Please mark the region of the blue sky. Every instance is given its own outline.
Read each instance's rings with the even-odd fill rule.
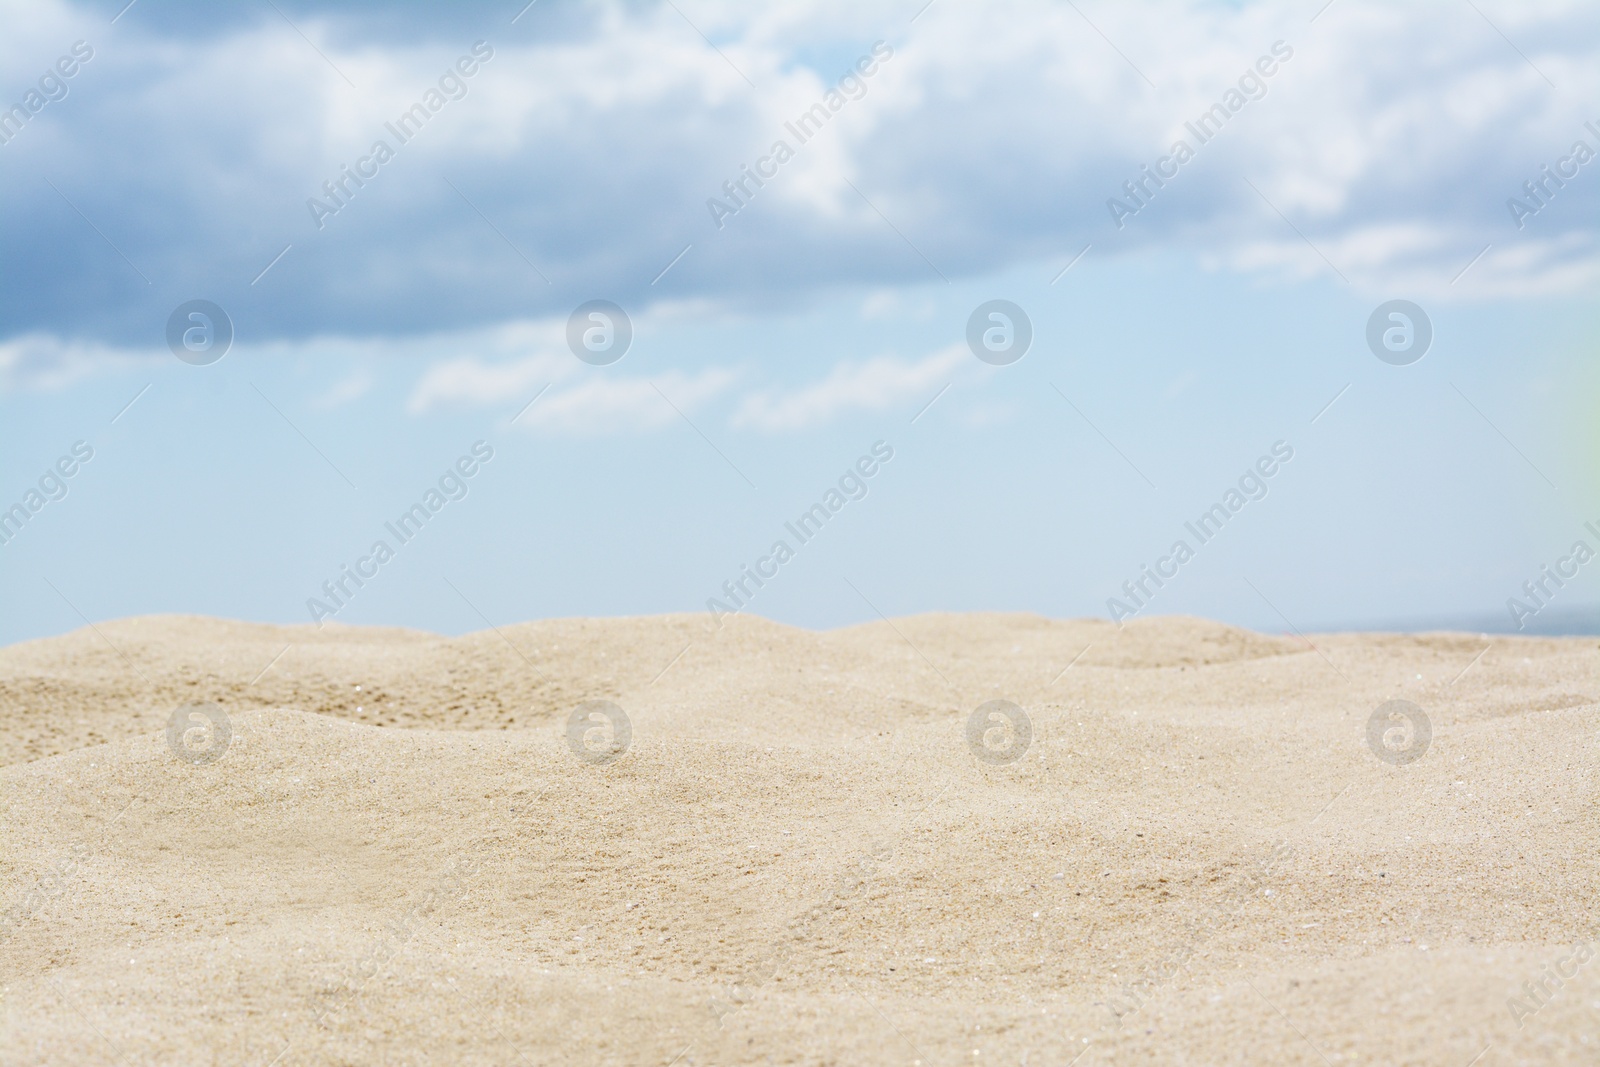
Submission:
[[[1595,467],[1597,174],[1573,145],[1600,149],[1600,26],[1577,4],[1114,5],[797,3],[758,13],[733,4],[463,4],[441,9],[287,3],[226,9],[143,0],[133,5],[0,2],[0,105],[42,103],[1,147],[0,507],[19,503],[80,440],[94,453],[0,550],[0,642],[59,633],[91,620],[170,611],[293,623],[479,440],[495,456],[338,610],[336,621],[458,632],[535,617],[701,611],[880,440],[895,453],[750,601],[748,611],[808,627],[941,609],[1108,617],[1108,601],[1186,536],[1196,551],[1139,611],[1194,613],[1273,631],[1339,626],[1510,626],[1506,602],[1600,523]],[[1032,347],[1007,367],[981,363],[965,342],[968,316],[992,298],[1016,302],[1032,321]],[[219,362],[191,366],[167,349],[168,316],[194,298],[222,306],[236,337]],[[625,308],[634,338],[621,361],[594,367],[568,350],[568,314],[596,298]],[[1368,316],[1394,298],[1422,306],[1434,336],[1421,361],[1394,367],[1367,348]],[[1184,530],[1281,441],[1294,453],[1204,546]],[[1597,563],[1549,594],[1531,629],[1594,627]],[[394,153],[337,202],[323,188],[381,141]],[[773,176],[736,205],[723,186],[757,165]],[[1186,127],[1219,101],[1230,116],[1204,144]],[[787,127],[820,101],[829,119],[804,145]],[[1139,205],[1122,188],[1146,166],[1169,168]],[[420,101],[429,117],[404,143],[387,127]],[[1181,137],[1194,157],[1162,164]],[[794,158],[761,165],[783,139]]]

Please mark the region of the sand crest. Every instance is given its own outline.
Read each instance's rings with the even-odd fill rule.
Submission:
[[[1184,618],[1111,624],[1007,615],[925,615],[819,634],[743,617],[712,634],[700,616],[528,623],[453,639],[394,629],[275,627],[197,618],[135,618],[1,650],[0,1063],[320,1064],[668,1063],[1119,1064],[1592,1064],[1600,1061],[1600,959],[1600,914],[1596,641],[1438,635],[1267,636]],[[174,708],[207,701],[224,710],[229,737],[215,760],[179,758],[166,732]],[[1369,748],[1368,718],[1391,699],[1422,708],[1432,737],[1409,763],[1400,719],[1379,723],[1399,748]],[[599,720],[568,731],[572,710],[592,699],[624,709],[632,738],[614,759]],[[1013,700],[1027,716],[1015,725],[971,713],[990,700]],[[212,736],[197,719],[183,741],[190,756]]]

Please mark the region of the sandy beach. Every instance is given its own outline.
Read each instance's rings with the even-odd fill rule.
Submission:
[[[0,1062],[8,1064],[907,1064],[1426,1064],[1452,1067],[1600,1063],[1596,641],[1443,634],[1269,636],[1177,616],[1112,624],[983,614],[918,616],[818,633],[739,616],[712,632],[703,616],[554,620],[448,638],[397,629],[258,625],[195,617],[131,618],[1,650]],[[627,724],[571,719],[590,700],[622,708]],[[214,704],[219,722],[192,711],[170,732],[175,709]],[[973,712],[999,699],[1022,709],[1017,718]],[[1395,716],[1393,700],[1420,708],[1427,725]]]

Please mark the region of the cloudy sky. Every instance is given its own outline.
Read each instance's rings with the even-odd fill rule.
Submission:
[[[1579,539],[1600,551],[1595,302],[1600,250],[1600,12],[1579,3],[1477,0],[1432,3],[788,2],[762,10],[736,3],[360,3],[0,0],[0,509],[0,642],[47,635],[103,619],[158,611],[469,630],[521,619],[733,608],[815,628],[935,609],[1029,611],[1055,616],[1192,613],[1275,631],[1349,626],[1600,629],[1600,565],[1573,555]],[[786,526],[820,502],[828,520],[804,543]],[[404,542],[389,527],[419,503],[428,521]],[[1204,540],[1189,526],[1219,503],[1227,522]],[[612,350],[574,354],[592,328],[611,330]],[[978,311],[997,299],[1021,309],[1022,323]],[[1014,348],[981,360],[985,328]],[[588,319],[589,302],[606,300],[626,318]],[[195,300],[226,317],[189,319]]]

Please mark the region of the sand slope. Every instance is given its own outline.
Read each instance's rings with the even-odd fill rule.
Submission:
[[[11,1063],[729,1063],[1066,1064],[1469,1064],[1600,1063],[1600,958],[1515,1017],[1506,1001],[1600,933],[1596,642],[1464,635],[1267,637],[1187,618],[1112,625],[1004,615],[934,615],[817,634],[744,618],[709,634],[701,617],[548,621],[449,639],[400,630],[260,626],[198,618],[136,618],[0,651],[0,907],[0,1062]],[[563,733],[569,711],[590,697],[617,701],[633,722],[630,750],[609,764],[577,759]],[[1422,759],[1401,767],[1378,760],[1365,743],[1370,711],[1397,696],[1426,709],[1434,737]],[[971,709],[1000,696],[1027,708],[1034,740],[1016,763],[978,760],[964,733]],[[216,763],[178,760],[162,732],[175,705],[203,699],[228,710],[233,739]]]

